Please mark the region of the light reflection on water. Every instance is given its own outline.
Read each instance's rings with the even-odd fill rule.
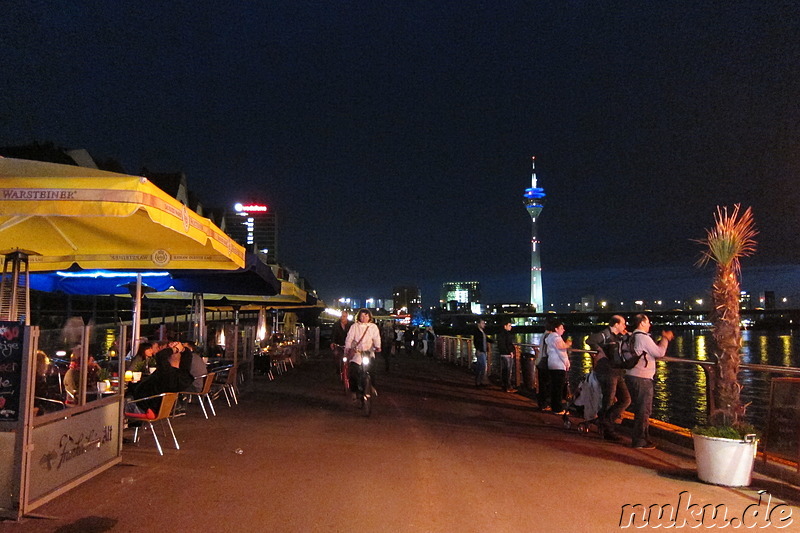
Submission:
[[[653,418],[690,428],[705,422],[707,405],[705,372],[699,365],[670,363],[658,363],[655,381]],[[743,331],[742,363],[800,367],[800,334],[796,333],[757,331]],[[768,413],[770,375],[760,372],[741,370],[740,376],[743,403],[752,402],[745,415],[749,422],[761,429],[765,426]],[[667,356],[699,360],[714,360],[713,350],[714,342],[709,330],[687,330],[677,332],[674,341],[670,343]],[[591,367],[589,355],[573,354],[570,375],[571,383],[576,386]],[[541,334],[519,334],[515,342],[538,344]],[[572,335],[574,347],[585,347],[586,335]]]

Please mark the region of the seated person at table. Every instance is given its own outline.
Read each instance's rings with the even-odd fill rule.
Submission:
[[[182,346],[178,342],[168,344],[167,348],[162,349],[155,355],[156,363],[156,371],[141,381],[133,390],[134,399],[141,399],[169,392],[181,392],[189,390],[194,379],[190,373],[180,368],[180,363]],[[150,408],[156,414],[160,406],[160,397],[133,405],[144,413]],[[126,411],[131,412],[128,407]]]
[[[140,342],[136,355],[126,364],[126,370],[139,371],[149,366],[148,363],[153,364],[151,360],[154,352],[154,345],[149,342]]]
[[[57,375],[58,370],[54,366],[45,352],[41,350],[36,350],[36,373],[35,396],[53,399],[60,399],[60,392],[58,384],[53,385],[53,377]]]
[[[64,377],[64,388],[66,392],[66,403],[70,405],[77,404],[79,394],[81,378],[80,355],[74,352],[71,356],[69,368]],[[100,368],[92,356],[89,355],[87,369],[87,397],[96,397],[96,385]]]
[[[196,351],[194,342],[190,341],[182,344],[183,350],[181,354],[180,368],[190,373],[195,378],[191,390],[195,392],[201,391],[204,383],[204,377],[207,373],[207,368],[201,357]]]

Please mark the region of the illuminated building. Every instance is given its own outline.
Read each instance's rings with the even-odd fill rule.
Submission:
[[[442,284],[442,296],[441,301],[445,309],[452,311],[466,310],[475,313],[480,313],[480,302],[481,298],[480,289],[480,283],[476,281],[468,282],[447,282]]]
[[[393,288],[392,292],[393,296],[394,308],[395,312],[404,312],[410,314],[415,310],[421,308],[421,293],[419,288],[415,286],[399,286]]]
[[[537,312],[544,312],[544,307],[542,285],[542,273],[537,226],[537,219],[543,207],[546,195],[543,188],[538,188],[535,170],[535,157],[532,157],[532,187],[525,190],[523,202],[532,220],[531,257],[531,282],[530,303],[534,305]]]
[[[752,298],[750,293],[746,291],[740,291],[739,305],[740,309],[745,310],[752,308]]]
[[[277,264],[277,230],[276,215],[265,205],[253,203],[246,204],[236,203],[232,212],[228,212],[225,216],[225,229],[229,236],[248,250],[255,253],[260,253],[264,255],[268,264]]]
[[[508,303],[498,303],[490,304],[485,306],[484,313],[489,314],[506,314],[521,313],[519,314],[535,313],[535,311],[532,304],[525,302],[526,303],[518,302],[510,302]]]

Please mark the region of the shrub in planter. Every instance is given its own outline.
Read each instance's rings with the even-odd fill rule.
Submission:
[[[696,457],[699,475],[702,480],[725,485],[745,485],[749,483],[757,438],[753,427],[744,424],[742,419],[747,406],[742,404],[740,397],[741,385],[738,379],[740,358],[741,338],[739,305],[741,268],[739,259],[753,254],[756,244],[754,238],[756,234],[751,208],[740,213],[740,205],[736,204],[730,212],[727,207],[717,209],[714,226],[707,230],[706,238],[698,241],[705,247],[698,265],[703,266],[712,261],[715,265],[715,273],[711,292],[713,335],[717,360],[714,370],[714,386],[711,392],[714,399],[714,407],[711,413],[708,427],[694,427]],[[714,468],[740,472],[734,479],[716,477],[715,473],[709,474],[710,468],[700,462],[713,459]],[[728,443],[720,442],[719,446],[728,445],[724,458],[714,456],[717,444],[701,437],[710,437],[715,440],[730,439]],[[743,461],[741,466],[732,463],[739,460]]]

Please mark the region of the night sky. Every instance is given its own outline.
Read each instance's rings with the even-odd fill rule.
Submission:
[[[749,266],[800,264],[797,230],[800,219],[800,9],[796,2],[444,1],[419,2],[273,1],[58,2],[5,0],[0,25],[0,146],[49,141],[66,148],[86,148],[95,158],[117,158],[128,173],[183,171],[204,205],[229,205],[242,198],[268,202],[280,219],[279,260],[307,277],[323,298],[389,296],[393,284],[418,284],[426,304],[434,304],[442,281],[482,281],[485,301],[526,301],[529,294],[530,220],[521,202],[524,189],[530,186],[530,156],[536,155],[538,179],[548,196],[540,221],[546,300],[611,293],[627,269],[670,267],[691,272],[700,250],[690,239],[702,238],[717,205],[752,205],[760,232],[758,255],[744,262],[745,283]],[[637,269],[642,291],[678,292],[655,272],[652,282]],[[609,279],[607,268],[624,269]]]

